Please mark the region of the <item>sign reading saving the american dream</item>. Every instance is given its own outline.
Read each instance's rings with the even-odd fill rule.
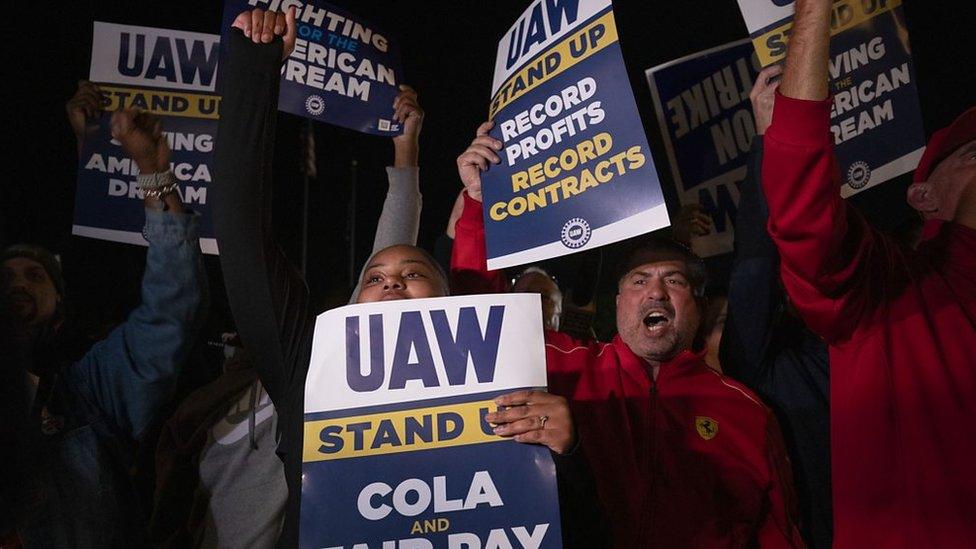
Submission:
[[[225,0],[223,34],[229,31],[234,20],[240,13],[257,8],[280,12],[296,9],[297,36],[295,49],[283,63],[279,96],[279,110],[300,116],[370,134],[385,136],[401,135],[403,126],[393,118],[393,105],[402,76],[400,49],[395,38],[360,17],[320,0]]]
[[[537,295],[507,294],[393,301],[351,305],[322,313],[316,323],[311,361],[305,385],[300,546],[311,548],[545,548],[562,546],[554,465],[546,446],[523,444],[495,435],[483,416],[496,408],[492,398],[521,389],[544,389],[547,384],[540,299]]]
[[[501,161],[482,175],[488,268],[494,269],[539,261],[597,247],[662,228],[669,223],[663,196],[624,65],[610,0],[535,0],[499,42],[497,53],[489,116],[495,123],[489,135],[502,141]]]
[[[748,156],[755,130],[749,94],[760,67],[749,38],[667,62],[646,71],[679,199],[682,205],[699,204],[704,212],[712,219],[714,230],[710,235],[692,238],[692,246],[699,256],[710,256],[731,252],[733,248],[733,224],[736,216],[740,185],[745,176]]]
[[[144,27],[94,22],[90,79],[101,87],[104,113],[85,138],[79,161],[73,228],[72,234],[117,242],[146,245],[142,232],[145,220],[143,196],[136,183],[138,168],[111,136],[110,119],[113,111],[131,108],[147,111],[160,116],[171,153],[170,167],[179,184],[178,192],[189,207],[202,214],[200,244],[204,253],[217,254],[208,199],[208,189],[212,176],[213,151],[220,99],[215,93],[215,79],[219,54],[219,37],[215,35]]]
[[[842,179],[841,195],[846,197],[913,170],[923,153],[925,142],[911,53],[901,0],[835,0],[831,13],[831,35],[829,73],[832,99],[831,126]],[[737,0],[761,64],[765,67],[785,59],[795,6],[791,0]]]

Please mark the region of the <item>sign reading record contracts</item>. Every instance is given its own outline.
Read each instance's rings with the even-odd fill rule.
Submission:
[[[488,267],[494,269],[529,263],[602,246],[667,226],[669,222],[663,196],[624,65],[610,0],[535,0],[501,40],[498,47],[489,116],[495,123],[490,135],[502,141],[501,163],[493,166],[482,176]]]
[[[545,389],[547,382],[540,302],[538,295],[506,294],[392,301],[352,305],[325,312],[316,321],[311,359],[305,385],[300,547],[339,549],[548,549],[562,546],[554,462],[546,446],[525,444],[495,435],[484,414],[496,410],[493,398],[522,389]]]

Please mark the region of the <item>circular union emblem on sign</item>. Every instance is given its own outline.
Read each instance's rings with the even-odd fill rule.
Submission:
[[[566,222],[562,228],[561,233],[561,240],[564,245],[570,248],[575,249],[582,247],[589,241],[592,233],[590,226],[586,220],[577,217]]]
[[[325,109],[325,104],[324,100],[321,96],[313,94],[314,95],[309,95],[305,102],[305,109],[311,114],[316,116],[322,114]]]
[[[849,168],[847,174],[847,182],[850,187],[854,189],[858,189],[862,188],[870,181],[871,173],[870,165],[863,161],[859,161],[852,164]]]

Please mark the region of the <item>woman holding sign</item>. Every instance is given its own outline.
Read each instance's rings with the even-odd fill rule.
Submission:
[[[217,165],[215,221],[229,301],[244,344],[253,352],[260,376],[278,411],[281,431],[278,451],[284,462],[289,491],[285,523],[278,546],[297,546],[302,481],[303,404],[316,312],[312,309],[304,279],[289,263],[274,241],[270,218],[272,180],[271,166],[277,108],[280,64],[295,45],[296,27],[294,11],[284,14],[255,9],[237,16],[227,40],[229,53],[222,66],[223,102],[216,153]],[[369,261],[360,282],[357,302],[445,296],[449,293],[447,276],[427,252],[412,245],[396,245],[380,250]],[[403,141],[416,143],[422,116],[413,94],[404,92],[394,104],[395,118],[405,126]],[[554,396],[552,405],[540,406],[540,416],[547,416],[548,427],[565,426],[569,435],[557,444],[562,448],[571,448],[571,429],[564,401]],[[395,167],[409,167],[417,165],[416,147],[403,149],[398,141]]]

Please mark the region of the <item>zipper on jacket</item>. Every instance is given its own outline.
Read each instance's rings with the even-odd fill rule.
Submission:
[[[650,442],[648,452],[650,485],[646,494],[644,504],[645,511],[641,518],[642,523],[639,537],[639,541],[644,543],[648,542],[649,531],[653,526],[654,506],[654,495],[657,479],[657,436],[656,421],[658,398],[658,389],[657,382],[653,375],[652,370],[648,369],[648,374],[650,382],[650,400],[649,404],[650,412]]]

